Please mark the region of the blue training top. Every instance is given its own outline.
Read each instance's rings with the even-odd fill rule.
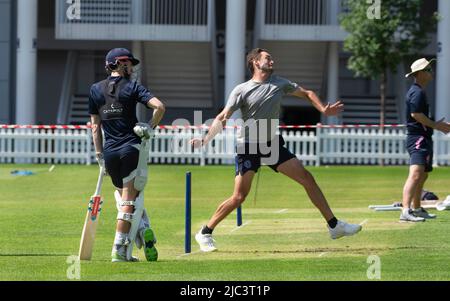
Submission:
[[[423,89],[415,82],[410,88],[406,96],[406,110],[407,132],[408,135],[419,135],[424,136],[430,138],[433,134],[433,129],[425,126],[416,120],[411,116],[411,113],[422,113],[429,118],[432,119],[429,115],[429,106],[426,95]]]
[[[136,115],[136,104],[140,103],[146,106],[149,100],[154,97],[152,93],[144,87],[135,81],[131,81],[122,77],[108,77],[108,79],[96,83],[91,86],[89,100],[89,114],[94,115],[100,115],[102,128],[104,133],[105,144],[104,145],[104,151],[109,152],[113,152],[127,146],[141,143],[141,139],[134,133],[133,128],[138,121]]]

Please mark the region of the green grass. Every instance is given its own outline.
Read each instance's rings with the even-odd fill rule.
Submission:
[[[450,238],[448,231],[450,224],[450,212],[439,213],[438,219],[419,224],[398,223],[399,212],[373,212],[366,208],[370,204],[388,204],[400,200],[402,188],[407,175],[407,167],[308,167],[326,195],[337,217],[355,223],[366,222],[360,234],[334,241],[329,238],[325,223],[318,212],[311,204],[302,188],[289,179],[264,167],[261,175],[256,205],[253,201],[254,185],[243,208],[244,227],[236,229],[236,216],[234,212],[215,229],[219,251],[211,254],[198,253],[198,247],[193,239],[193,254],[184,256],[184,176],[186,171],[192,171],[193,183],[192,226],[194,233],[210,217],[218,204],[228,197],[233,187],[234,170],[232,166],[152,166],[150,168],[150,181],[146,188],[145,203],[158,239],[159,261],[111,264],[110,257],[117,213],[110,179],[106,178],[103,190],[104,204],[96,239],[93,260],[81,263],[81,280],[162,280],[166,281],[215,280],[367,280],[368,260],[369,255],[378,255],[381,261],[381,280],[450,280]],[[67,280],[68,256],[77,254],[88,200],[94,189],[98,170],[97,166],[58,165],[50,174],[46,165],[4,165],[0,166],[0,280]],[[443,198],[449,193],[450,168],[436,168],[425,187]],[[12,177],[9,172],[15,169],[25,169],[40,172],[34,176]],[[136,255],[144,259],[142,250],[135,250]]]

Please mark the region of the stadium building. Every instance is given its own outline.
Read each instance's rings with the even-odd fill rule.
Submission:
[[[245,68],[245,51],[255,47],[267,48],[274,56],[276,72],[317,93],[325,102],[341,98],[347,106],[341,118],[325,120],[307,103],[288,97],[283,100],[282,120],[285,124],[344,123],[379,123],[379,84],[373,80],[355,77],[346,67],[349,56],[341,47],[347,33],[339,26],[338,15],[345,10],[345,1],[333,0],[86,0],[0,0],[0,53],[6,63],[0,72],[0,124],[85,124],[90,119],[86,111],[90,84],[105,78],[104,57],[109,48],[128,47],[142,62],[138,71],[139,80],[166,104],[167,110],[163,123],[170,124],[175,118],[183,118],[193,122],[195,110],[201,110],[204,120],[214,117],[222,108],[231,89],[249,76]],[[427,90],[433,111],[440,116],[450,116],[450,31],[450,1],[444,0],[425,1],[422,13],[425,18],[438,10],[442,17],[436,32],[430,32],[431,43],[421,54],[426,57],[437,57],[437,80]],[[403,76],[408,72],[410,61],[399,65],[398,74],[389,74],[387,100],[387,123],[400,123],[404,121],[404,95],[410,83]],[[142,111],[139,116],[148,118],[150,113]]]

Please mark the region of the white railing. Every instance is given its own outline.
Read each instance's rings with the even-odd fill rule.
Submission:
[[[340,28],[338,19],[345,3],[340,0],[258,0],[256,4],[255,35],[257,39],[266,40],[303,40],[326,41],[343,41],[346,36],[346,32]]]
[[[405,128],[401,126],[387,127],[382,132],[377,126],[329,126],[287,127],[279,129],[286,142],[286,147],[307,165],[342,164],[372,165],[379,164],[382,159],[385,165],[403,165],[408,163],[409,157],[405,147]],[[50,163],[73,164],[90,164],[95,161],[91,132],[87,126],[37,126],[26,128],[19,128],[12,126],[0,126],[0,163]],[[221,134],[216,136],[212,143],[201,149],[192,149],[188,142],[194,137],[202,137],[207,130],[200,127],[160,127],[151,143],[149,162],[157,164],[234,164],[236,137],[236,129],[232,128],[224,130]],[[441,165],[450,165],[450,135],[435,133],[434,138],[434,164]]]
[[[385,164],[399,165],[400,164],[407,164],[409,157],[405,147],[405,135],[404,128],[385,128],[383,133],[380,128],[372,127],[366,128],[329,128],[327,129],[317,128],[317,134],[320,138],[321,160],[321,164],[379,164],[382,159]]]
[[[434,156],[433,160],[435,165],[450,165],[450,134],[445,135],[439,132],[435,131],[434,138]]]
[[[208,0],[144,0],[142,3],[142,21],[146,24],[160,24],[183,25],[208,25]]]
[[[331,15],[330,6],[331,2],[328,0],[265,0],[265,12],[264,16],[265,24],[287,24],[310,25],[329,25]]]
[[[55,129],[33,128],[0,128],[0,163],[47,163],[70,164],[90,164],[95,154],[92,149],[92,141],[90,129],[85,128],[75,129],[63,129],[59,128]]]
[[[80,4],[77,12],[74,8],[75,0],[68,4],[66,0],[55,0],[56,5],[55,28],[56,38],[61,39],[116,40],[167,41],[212,41],[214,0],[77,0]]]

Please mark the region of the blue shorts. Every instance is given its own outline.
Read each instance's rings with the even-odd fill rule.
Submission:
[[[279,165],[293,158],[297,157],[289,151],[286,147],[284,147],[285,142],[282,136],[280,134],[277,139],[278,145],[274,144],[270,142],[265,144],[264,148],[259,146],[255,144],[252,146],[247,143],[243,145],[237,149],[237,154],[235,158],[235,175],[244,175],[247,171],[252,170],[257,172],[260,167],[262,163],[269,162],[266,164],[276,172]],[[269,148],[273,145],[275,152],[271,148],[268,153]]]
[[[104,151],[104,155],[105,163],[107,171],[111,178],[114,186],[121,189],[123,188],[123,183],[129,182],[131,180],[136,176],[133,176],[137,167],[139,156],[139,150],[131,145],[128,145],[118,150],[112,151],[111,152],[106,150]]]
[[[425,168],[425,172],[431,172],[433,169],[432,165],[433,163],[433,144],[432,139],[424,136],[418,135],[407,135],[406,144],[408,152],[410,156],[410,165],[423,165]]]

